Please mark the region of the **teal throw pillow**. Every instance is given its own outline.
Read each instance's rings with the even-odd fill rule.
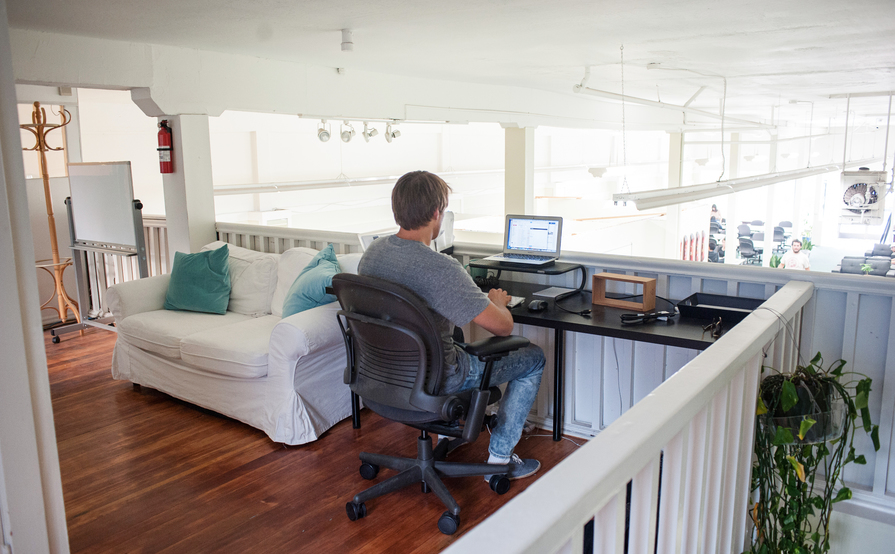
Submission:
[[[218,249],[189,254],[176,251],[164,305],[164,309],[224,314],[228,307],[231,288],[229,269],[229,252],[227,244]]]
[[[312,260],[302,271],[291,286],[284,301],[282,317],[286,317],[315,307],[333,302],[337,300],[334,295],[326,294],[325,288],[331,286],[334,274],[342,272],[332,245],[330,244],[316,255]]]

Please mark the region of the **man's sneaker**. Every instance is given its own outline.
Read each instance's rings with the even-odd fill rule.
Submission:
[[[508,479],[513,480],[525,478],[535,474],[539,469],[541,465],[539,461],[535,459],[521,459],[517,454],[512,454],[509,462],[507,462],[510,468],[507,474]],[[491,475],[487,475],[483,477],[486,482],[490,481]]]
[[[511,480],[521,479],[528,477],[536,473],[539,469],[541,465],[539,461],[535,459],[523,459],[513,453],[509,462],[510,470],[507,477]]]

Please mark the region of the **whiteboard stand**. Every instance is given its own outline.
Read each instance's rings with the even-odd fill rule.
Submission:
[[[133,196],[129,161],[112,163],[69,164],[71,195],[65,200],[68,216],[72,255],[77,291],[80,322],[55,328],[50,331],[53,343],[60,343],[59,335],[84,330],[91,326],[117,332],[110,317],[91,318],[88,308],[91,304],[91,294],[101,294],[104,290],[104,283],[97,286],[103,290],[92,290],[87,269],[87,253],[111,254],[125,258],[137,257],[140,279],[149,276],[142,217],[142,203]]]

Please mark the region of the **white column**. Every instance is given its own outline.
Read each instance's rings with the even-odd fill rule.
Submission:
[[[738,208],[738,197],[744,193],[732,193],[734,194],[726,196],[730,199],[727,203],[726,213],[722,212],[722,216],[726,218],[725,237],[726,235],[725,258],[725,263],[732,264],[738,264],[739,262],[736,257],[737,249],[739,245],[737,228],[740,223],[741,217]],[[729,171],[729,179],[734,179],[738,177],[738,168],[740,156],[739,133],[731,133],[730,140],[730,152],[728,165]]]
[[[665,243],[663,257],[671,259],[680,259],[680,242],[682,237],[680,222],[681,204],[673,204],[666,207],[666,224]],[[668,189],[680,187],[682,178],[683,144],[683,133],[669,133],[668,174]]]
[[[505,127],[505,214],[534,214],[534,127],[517,128]]]
[[[0,373],[0,519],[0,552],[12,547],[16,553],[67,553],[69,549],[56,441],[40,313],[40,302],[34,265],[34,251],[25,184],[6,4],[6,0],[0,0],[0,230],[0,281],[4,292],[0,297],[0,350],[3,354],[3,369]]]
[[[772,185],[764,188],[766,196],[766,207],[764,220],[765,246],[765,250],[762,257],[762,265],[766,267],[770,266],[770,258],[773,253],[773,228],[776,223],[772,221],[773,214],[775,206],[776,190],[778,185]],[[768,173],[775,173],[777,170],[778,134],[772,134],[771,139]]]
[[[162,117],[158,120],[167,119],[173,135],[173,155],[174,173],[163,175],[163,180],[169,247],[170,251],[197,252],[203,245],[216,240],[214,203],[208,120],[208,115],[180,115]]]

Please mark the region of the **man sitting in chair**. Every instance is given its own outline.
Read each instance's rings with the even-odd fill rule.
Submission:
[[[801,249],[802,244],[800,240],[794,239],[791,244],[792,250],[784,254],[778,267],[779,268],[810,270],[810,262],[808,257]]]
[[[380,278],[402,285],[416,293],[428,304],[440,329],[443,342],[446,372],[439,394],[448,394],[478,387],[485,364],[456,346],[453,339],[454,328],[465,325],[471,321],[497,336],[511,335],[514,325],[512,316],[507,307],[509,296],[501,289],[494,289],[484,294],[456,258],[431,250],[429,244],[439,233],[451,188],[439,177],[424,170],[404,174],[397,182],[392,192],[392,205],[395,221],[401,228],[396,234],[379,238],[366,249],[358,267],[358,274]],[[537,395],[545,362],[544,352],[538,346],[530,345],[507,355],[495,363],[492,369],[490,386],[508,383],[498,411],[497,422],[491,434],[488,463],[511,465],[509,479],[517,479],[533,475],[540,467],[538,460],[518,458],[513,451],[521,436],[526,418]]]

